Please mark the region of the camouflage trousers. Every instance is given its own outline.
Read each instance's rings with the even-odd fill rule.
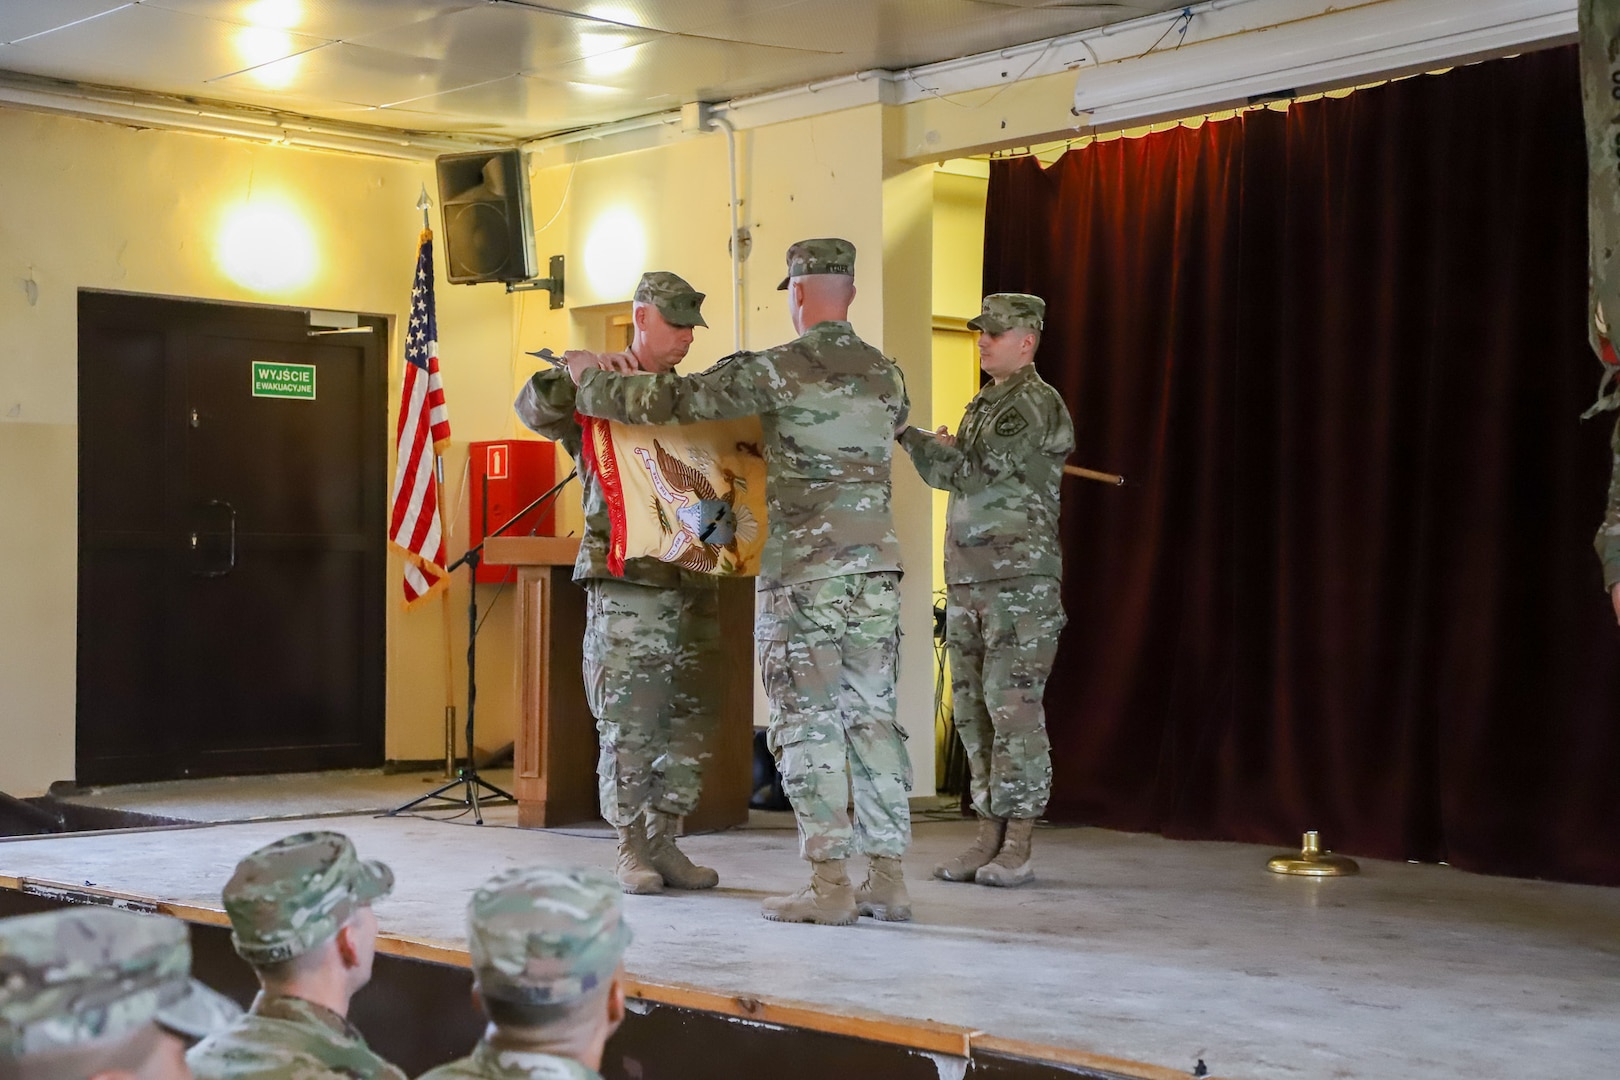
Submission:
[[[768,738],[797,820],[802,856],[813,861],[844,859],[856,854],[901,856],[910,842],[909,793],[912,777],[905,730],[897,723],[895,689],[899,647],[899,573],[883,572],[841,576],[759,590],[755,637],[771,716]]]
[[[701,790],[702,769],[716,717],[716,696],[704,677],[712,679],[718,644],[718,594],[713,582],[670,589],[615,580],[587,580],[587,619],[583,650],[583,674],[588,704],[597,721],[600,748],[598,768],[600,810],[604,818],[615,826],[629,825],[650,808],[682,816],[695,809]]]
[[[1034,818],[1042,814],[1050,794],[1051,765],[1043,699],[1060,632],[1065,623],[1059,580],[1045,577],[1026,577],[976,584],[952,585],[947,588],[946,645],[952,676],[953,721],[962,740],[970,766],[972,803],[979,815],[1003,818]]]

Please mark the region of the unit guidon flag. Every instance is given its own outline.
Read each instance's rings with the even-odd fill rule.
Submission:
[[[765,471],[760,423],[757,417],[674,426],[636,426],[579,415],[584,434],[583,453],[601,481],[610,516],[609,570],[622,575],[626,558],[652,557],[693,571],[723,576],[754,576],[758,571],[765,538]]]

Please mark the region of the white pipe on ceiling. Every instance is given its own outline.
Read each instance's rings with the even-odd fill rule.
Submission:
[[[439,154],[502,145],[503,141],[393,130],[378,126],[341,124],[247,108],[234,108],[223,102],[195,103],[174,97],[51,80],[0,72],[0,104],[134,125],[218,135],[260,142],[417,161],[431,160]]]

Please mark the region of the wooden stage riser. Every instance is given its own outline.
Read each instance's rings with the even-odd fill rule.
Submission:
[[[786,1025],[633,997],[627,1020],[609,1044],[603,1070],[604,1080],[709,1080],[714,1076],[759,1077],[774,1080],[825,1080],[829,1077],[942,1080],[964,1075],[991,1080],[1164,1080],[1185,1075],[1124,1064],[1126,1071],[1018,1057],[1019,1048],[968,1044],[968,1058],[918,1049],[914,1046]],[[463,954],[445,949],[440,959],[405,954],[380,950],[371,984],[356,998],[350,1014],[376,1050],[412,1076],[467,1052],[485,1024],[471,997],[472,981]],[[193,971],[198,978],[245,1004],[257,989],[251,970],[234,954],[228,928],[213,918],[188,921],[192,927]],[[97,902],[151,912],[165,906],[143,899],[75,889],[0,881],[0,917],[43,911],[73,903]],[[837,1017],[822,1017],[819,1027],[837,1027]]]

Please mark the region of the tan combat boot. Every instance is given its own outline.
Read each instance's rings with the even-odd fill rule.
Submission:
[[[954,858],[935,867],[934,876],[943,880],[959,882],[972,882],[979,869],[992,861],[1001,849],[1007,824],[1006,818],[979,817],[977,834],[973,843],[966,851]]]
[[[777,922],[802,922],[826,925],[846,926],[856,924],[858,917],[853,890],[846,873],[843,859],[812,862],[812,878],[808,885],[791,895],[766,899],[762,906],[762,917]]]
[[[983,885],[1010,887],[1026,883],[1034,878],[1031,850],[1034,818],[1007,820],[1005,837],[1000,851],[993,860],[978,870],[974,880]]]
[[[863,884],[856,888],[854,896],[859,914],[883,921],[910,921],[912,915],[909,895],[903,878],[901,860],[895,857],[871,856],[868,877]]]
[[[630,825],[617,827],[618,843],[618,858],[615,872],[622,891],[631,894],[649,894],[662,892],[664,882],[661,874],[648,863],[648,843],[643,821],[639,818]]]
[[[681,819],[676,815],[656,810],[649,810],[647,816],[647,862],[662,878],[664,884],[679,889],[689,890],[708,889],[717,885],[719,878],[716,870],[695,865],[674,843]]]

